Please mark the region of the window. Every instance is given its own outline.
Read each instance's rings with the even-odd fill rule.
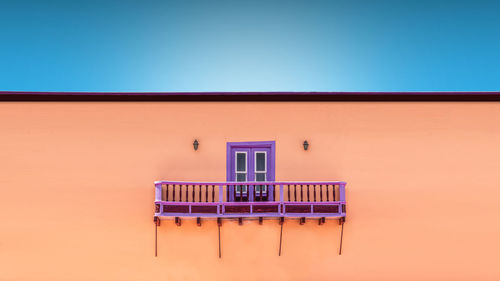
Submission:
[[[265,181],[268,179],[266,178],[267,172],[267,155],[266,151],[256,151],[255,154],[255,162],[254,160],[255,166],[254,164],[255,181]],[[266,186],[264,185],[256,185],[255,187],[255,191],[256,193],[260,193],[262,188],[262,192],[265,193],[266,191]]]
[[[275,141],[254,141],[252,142],[227,142],[227,152],[226,156],[227,162],[227,182],[236,182],[235,184],[230,184],[227,190],[227,195],[228,201],[234,202],[239,201],[274,201],[274,185],[265,185],[261,182],[271,182],[275,181]],[[237,182],[246,182],[249,184],[238,184]]]
[[[245,152],[236,152],[236,159],[235,163],[236,167],[235,171],[236,175],[236,181],[241,182],[246,182],[247,180],[247,153]],[[247,190],[247,186],[239,185],[237,186],[236,187],[236,193],[240,193],[241,191],[246,194]]]

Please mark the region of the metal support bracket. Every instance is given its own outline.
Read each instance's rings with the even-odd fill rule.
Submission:
[[[306,221],[306,218],[305,217],[301,217],[299,221],[300,226],[301,225],[304,225]]]
[[[285,221],[284,217],[280,217],[279,219],[279,223],[281,227],[280,233],[280,237],[279,252],[279,256],[281,256],[282,242],[282,237],[283,231],[284,219]]]
[[[220,232],[220,228],[222,225],[222,220],[221,218],[217,218],[218,233],[218,237],[219,253],[219,258],[221,258],[221,245]]]
[[[345,217],[343,217],[339,219],[339,223],[341,226],[341,235],[340,240],[339,255],[343,254],[342,253],[342,249],[343,235],[343,231],[344,227]]]
[[[155,232],[155,257],[157,257],[157,239],[158,241],[157,236],[158,236],[157,227],[160,226],[160,218],[156,216],[154,216]]]

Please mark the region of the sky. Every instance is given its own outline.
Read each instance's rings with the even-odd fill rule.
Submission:
[[[500,91],[500,1],[426,1],[361,1],[357,0],[303,1],[254,0],[250,1],[196,1],[192,0],[174,1],[108,1],[0,0],[0,91],[123,91],[127,92],[204,91]]]

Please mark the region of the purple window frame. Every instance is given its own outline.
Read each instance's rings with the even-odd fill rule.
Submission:
[[[226,176],[226,180],[229,182],[236,181],[233,174],[233,165],[235,165],[235,151],[248,151],[247,156],[250,157],[250,150],[255,149],[262,148],[267,150],[267,176],[266,181],[275,181],[275,141],[253,141],[251,142],[227,142],[227,149]],[[247,181],[254,173],[254,166],[251,167],[247,164]],[[268,200],[273,202],[274,187],[270,186],[268,190]],[[229,193],[229,201],[235,201],[234,192]],[[247,162],[249,162],[247,158]]]

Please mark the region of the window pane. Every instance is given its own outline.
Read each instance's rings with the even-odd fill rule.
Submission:
[[[256,181],[266,181],[266,174],[264,173],[256,173]]]
[[[256,155],[256,171],[265,171],[266,153],[261,152],[257,152]]]
[[[246,154],[244,153],[236,153],[236,163],[237,171],[246,171]]]
[[[266,187],[268,186],[264,185],[256,185],[255,187],[255,191],[259,196],[260,192],[262,188],[262,192],[265,193],[267,189]]]
[[[236,181],[242,182],[246,181],[246,174],[244,173],[237,173],[236,176]]]
[[[236,188],[236,193],[240,193],[242,190],[244,194],[245,193],[247,192],[247,186],[245,185],[237,185]]]

